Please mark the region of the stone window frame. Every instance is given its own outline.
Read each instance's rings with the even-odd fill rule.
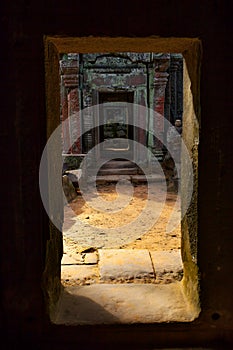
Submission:
[[[202,51],[201,42],[198,38],[162,38],[158,37],[136,38],[118,37],[120,38],[100,37],[72,37],[44,36],[45,54],[45,73],[47,121],[47,139],[60,123],[60,104],[59,59],[61,53],[70,52],[90,53],[99,52],[146,52],[181,53],[184,59],[183,82],[183,138],[193,162],[194,178],[194,186],[192,200],[188,210],[183,219],[181,225],[182,234],[181,241],[181,249],[184,272],[184,276],[181,282],[182,292],[188,302],[191,315],[191,321],[197,318],[201,312],[199,290],[199,277],[197,257],[198,223],[197,209],[198,205],[198,151],[200,120],[200,71]],[[50,223],[50,236],[47,242],[45,268],[43,276],[43,288],[47,310],[51,320],[56,309],[61,293],[61,284],[60,280],[62,251],[62,224],[63,218],[61,217],[61,225],[59,230]],[[56,162],[48,159],[48,179],[50,179],[50,175],[55,171],[54,166]],[[62,198],[57,204],[57,208],[58,212],[62,212]],[[182,191],[182,183],[181,185],[181,203],[186,200],[185,195]],[[56,188],[56,182],[48,180],[49,186]]]

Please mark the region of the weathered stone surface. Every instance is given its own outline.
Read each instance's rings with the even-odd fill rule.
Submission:
[[[181,280],[183,271],[183,266],[180,249],[176,251],[154,251],[150,252],[151,257],[153,264],[156,276],[156,280],[162,280],[166,283],[167,282],[171,282],[175,280]]]
[[[109,280],[117,280],[126,279],[126,280],[146,278],[154,278],[154,274],[150,256],[148,251],[143,249],[139,250],[127,249],[122,250],[120,249],[99,249],[99,260],[100,280],[104,281]]]
[[[98,277],[98,273],[96,268],[94,266],[80,265],[63,265],[61,268],[61,279],[67,281],[74,282],[78,280],[90,279],[93,278],[93,279]]]
[[[84,257],[84,263],[87,264],[97,264],[98,262],[98,257],[97,252],[92,252],[90,253],[86,253]]]
[[[63,255],[62,262],[60,263],[65,264],[84,264],[84,257],[81,253],[77,252],[78,253],[71,252],[67,252],[67,255],[65,252]]]
[[[56,314],[53,320],[54,323],[71,325],[80,324],[93,324],[138,323],[170,322],[174,321],[185,322],[190,322],[197,316],[195,311],[190,311],[189,305],[184,297],[181,284],[178,282],[167,285],[148,285],[123,284],[119,285],[109,284],[101,284],[86,286],[66,287],[60,300]]]
[[[67,254],[63,254],[62,260],[61,263],[63,265],[76,265],[77,263],[77,259],[75,259],[71,256]]]
[[[72,241],[69,245],[65,239],[63,242],[63,250],[64,252],[62,260],[62,264],[66,265],[67,264],[97,264],[98,260],[98,254],[96,250],[94,248],[90,247],[84,247],[79,245]]]

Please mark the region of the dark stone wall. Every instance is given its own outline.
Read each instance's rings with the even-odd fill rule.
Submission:
[[[113,2],[105,1],[86,2],[76,1],[65,2],[50,0],[45,1],[17,0],[10,2],[5,0],[1,4],[2,8],[1,15],[1,90],[3,94],[1,101],[1,150],[2,154],[1,219],[0,267],[1,277],[1,327],[4,332],[1,342],[9,344],[5,348],[13,349],[13,344],[22,344],[31,349],[62,349],[77,348],[94,346],[128,348],[145,348],[191,346],[218,346],[225,349],[233,343],[233,276],[232,265],[233,247],[232,224],[232,109],[232,35],[231,2],[226,0],[206,1],[170,1],[166,0],[122,1]],[[200,269],[200,279],[202,312],[199,318],[191,324],[141,325],[109,327],[59,327],[50,325],[47,317],[41,284],[45,261],[45,252],[46,242],[49,237],[48,222],[39,194],[38,171],[41,154],[46,142],[46,123],[44,50],[43,39],[44,35],[103,36],[143,36],[158,35],[164,37],[198,37],[203,43],[203,57],[201,75],[201,126],[199,156],[199,188],[198,209],[199,219],[198,262]]]

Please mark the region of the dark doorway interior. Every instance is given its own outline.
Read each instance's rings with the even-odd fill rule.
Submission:
[[[104,125],[100,127],[100,142],[106,141],[105,142],[103,151],[109,155],[109,152],[113,153],[114,157],[117,156],[117,151],[124,151],[126,156],[130,155],[132,151],[129,144],[128,139],[133,139],[133,123],[132,112],[130,106],[126,103],[133,103],[134,99],[134,92],[121,92],[102,92],[99,94],[100,110],[100,115],[101,121]],[[118,105],[117,107],[116,102],[126,102]],[[113,141],[116,137],[119,141]],[[107,105],[101,106],[106,103],[108,103]],[[111,106],[111,102],[113,103]]]

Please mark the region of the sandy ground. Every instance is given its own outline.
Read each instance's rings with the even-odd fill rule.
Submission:
[[[93,209],[84,199],[81,194],[74,200],[65,207],[65,216],[66,218],[63,230],[64,239],[68,244],[69,240],[69,232],[71,232],[77,220],[92,227],[97,227],[103,229],[103,234],[109,229],[117,227],[121,225],[129,224],[133,228],[133,224],[145,207],[148,196],[148,189],[146,184],[140,184],[134,186],[133,196],[128,205],[122,210],[112,214]],[[181,243],[181,231],[180,224],[169,232],[167,232],[166,227],[173,211],[174,205],[177,200],[177,194],[173,191],[166,192],[166,200],[162,211],[159,218],[151,229],[131,240],[129,239],[124,244],[124,240],[116,244],[118,248],[148,249],[153,250],[167,250],[180,249]],[[98,185],[95,196],[102,196],[103,199],[109,203],[110,209],[113,202],[117,197],[116,188],[115,184],[111,183],[106,185]],[[78,230],[76,230],[76,237],[75,242],[79,245],[90,246],[92,245],[88,239],[90,231],[88,233],[89,228],[84,233],[87,238],[87,241],[83,241],[83,235],[79,243]],[[114,247],[114,237],[112,234],[111,239],[111,243]],[[175,214],[180,215],[180,208],[177,209]],[[146,220],[150,221],[150,213],[146,216]],[[73,248],[76,249],[73,239],[71,239]],[[94,246],[94,238],[92,242]]]

